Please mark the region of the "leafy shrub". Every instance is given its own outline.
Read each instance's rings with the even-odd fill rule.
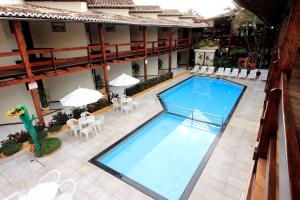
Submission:
[[[207,47],[219,46],[219,43],[211,40],[202,40],[197,44],[195,44],[193,48],[195,49],[199,49],[205,47],[209,46]]]
[[[128,88],[126,88],[125,92],[127,96],[131,96],[140,92],[151,87],[167,80],[173,78],[173,73],[171,72],[169,72],[165,74],[158,77],[157,77],[143,81],[135,85]]]
[[[7,143],[1,147],[1,150],[0,150],[4,155],[9,156],[10,156],[16,153],[21,149],[22,145],[23,144],[19,143],[11,142],[12,143]]]
[[[234,57],[247,57],[248,56],[248,52],[247,49],[241,48],[234,48],[233,50],[232,48],[231,55]]]
[[[80,115],[81,113],[86,111],[86,108],[74,108],[70,111],[72,112],[72,117],[76,119],[79,119],[80,117]]]
[[[63,112],[59,112],[55,115],[53,115],[52,120],[53,120],[55,124],[62,125],[66,124],[66,123],[70,118],[71,117],[67,114]]]
[[[9,142],[21,143],[25,142],[29,140],[31,136],[30,136],[29,132],[22,130],[19,132],[17,132],[13,134],[9,134],[7,137],[8,139],[4,141],[1,142],[1,143],[6,141]]]
[[[55,132],[60,130],[62,126],[63,125],[58,124],[58,122],[51,120],[48,124],[47,131],[50,132]]]
[[[110,102],[105,99],[102,99],[98,100],[98,102],[91,104],[87,105],[87,111],[91,113],[103,108],[111,104],[110,103]]]
[[[158,59],[158,68],[159,70],[162,69],[163,63],[164,62],[160,59]]]
[[[57,138],[52,137],[50,138],[45,138],[40,141],[41,149],[41,153],[44,154],[49,154],[58,149],[61,145],[61,140]]]
[[[39,122],[37,122],[34,127],[35,127],[36,132],[40,132],[45,131],[43,130],[47,127],[45,125]]]

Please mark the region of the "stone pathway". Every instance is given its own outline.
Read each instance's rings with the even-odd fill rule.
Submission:
[[[87,161],[112,144],[117,141],[162,110],[160,103],[156,98],[156,94],[165,89],[187,78],[190,75],[184,75],[137,97],[140,104],[140,109],[128,115],[110,110],[100,115],[105,115],[105,122],[101,132],[97,136],[92,138],[88,141],[82,140],[76,140],[67,129],[56,135],[63,141],[61,148],[51,155],[42,158],[34,159],[28,150],[24,150],[11,157],[0,160],[0,198],[8,195],[16,191],[25,192],[36,183],[39,177],[51,169],[57,169],[61,171],[63,179],[70,178],[75,179],[78,185],[75,197],[76,200],[104,199],[115,200],[136,199],[141,200],[150,198],[129,185],[99,168]],[[264,96],[264,82],[233,79],[236,81],[248,86],[248,87],[203,172],[190,196],[190,199],[203,199],[207,200],[230,199],[245,199],[248,178],[251,173],[252,155],[261,114]]]

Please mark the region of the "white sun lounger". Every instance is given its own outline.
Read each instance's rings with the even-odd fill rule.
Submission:
[[[225,68],[223,75],[223,76],[228,77],[229,77],[231,70],[231,68]]]
[[[202,66],[201,70],[198,71],[198,74],[205,74],[207,70],[207,66]]]
[[[251,79],[255,80],[257,75],[256,74],[258,70],[256,68],[255,70],[251,70],[247,78],[247,79]]]
[[[211,67],[213,66],[209,67],[207,73],[206,71],[206,75],[210,75],[214,73],[214,71],[215,67]]]
[[[218,76],[222,76],[224,72],[224,67],[219,67],[215,75]]]
[[[191,73],[195,73],[199,71],[200,66],[199,65],[195,65],[195,66],[191,71]]]
[[[259,80],[266,81],[268,77],[268,70],[260,70],[261,73],[259,77]]]
[[[238,68],[234,68],[230,74],[230,77],[235,77],[236,78],[238,76],[239,70]]]
[[[239,75],[237,76],[240,78],[246,78],[247,76],[247,69],[242,69]]]

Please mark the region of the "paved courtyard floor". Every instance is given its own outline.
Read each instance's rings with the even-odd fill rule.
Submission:
[[[97,136],[93,137],[88,141],[84,140],[76,140],[74,136],[71,136],[69,128],[55,135],[62,140],[62,145],[60,149],[48,156],[34,159],[28,149],[19,152],[11,157],[0,159],[0,198],[4,197],[14,192],[18,191],[22,193],[27,191],[36,184],[38,179],[48,171],[52,169],[58,169],[62,174],[62,179],[73,178],[77,183],[76,200],[104,199],[115,200],[135,199],[138,200],[149,199],[151,198],[122,181],[90,163],[87,161],[155,115],[163,109],[156,97],[157,93],[189,77],[189,74],[185,74],[169,82],[150,91],[136,97],[136,99],[140,104],[139,110],[126,115],[126,114],[110,110],[100,115],[105,115],[105,121],[101,131]],[[264,97],[264,88],[265,82],[259,81],[235,79],[230,79],[236,82],[241,83],[248,86],[232,117],[199,179],[188,199],[205,200],[245,199],[248,181],[251,173],[252,159],[252,155],[258,129]]]

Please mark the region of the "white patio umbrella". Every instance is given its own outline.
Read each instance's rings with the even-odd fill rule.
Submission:
[[[99,99],[103,97],[103,94],[102,94],[98,91],[90,89],[82,88],[79,87],[79,88],[70,93],[61,99],[60,100],[62,106],[77,107],[78,107],[92,103],[94,103],[98,101]]]
[[[123,73],[123,74],[119,76],[113,80],[109,82],[109,85],[114,86],[128,86],[136,84],[139,82],[140,82],[140,80],[130,76]]]

